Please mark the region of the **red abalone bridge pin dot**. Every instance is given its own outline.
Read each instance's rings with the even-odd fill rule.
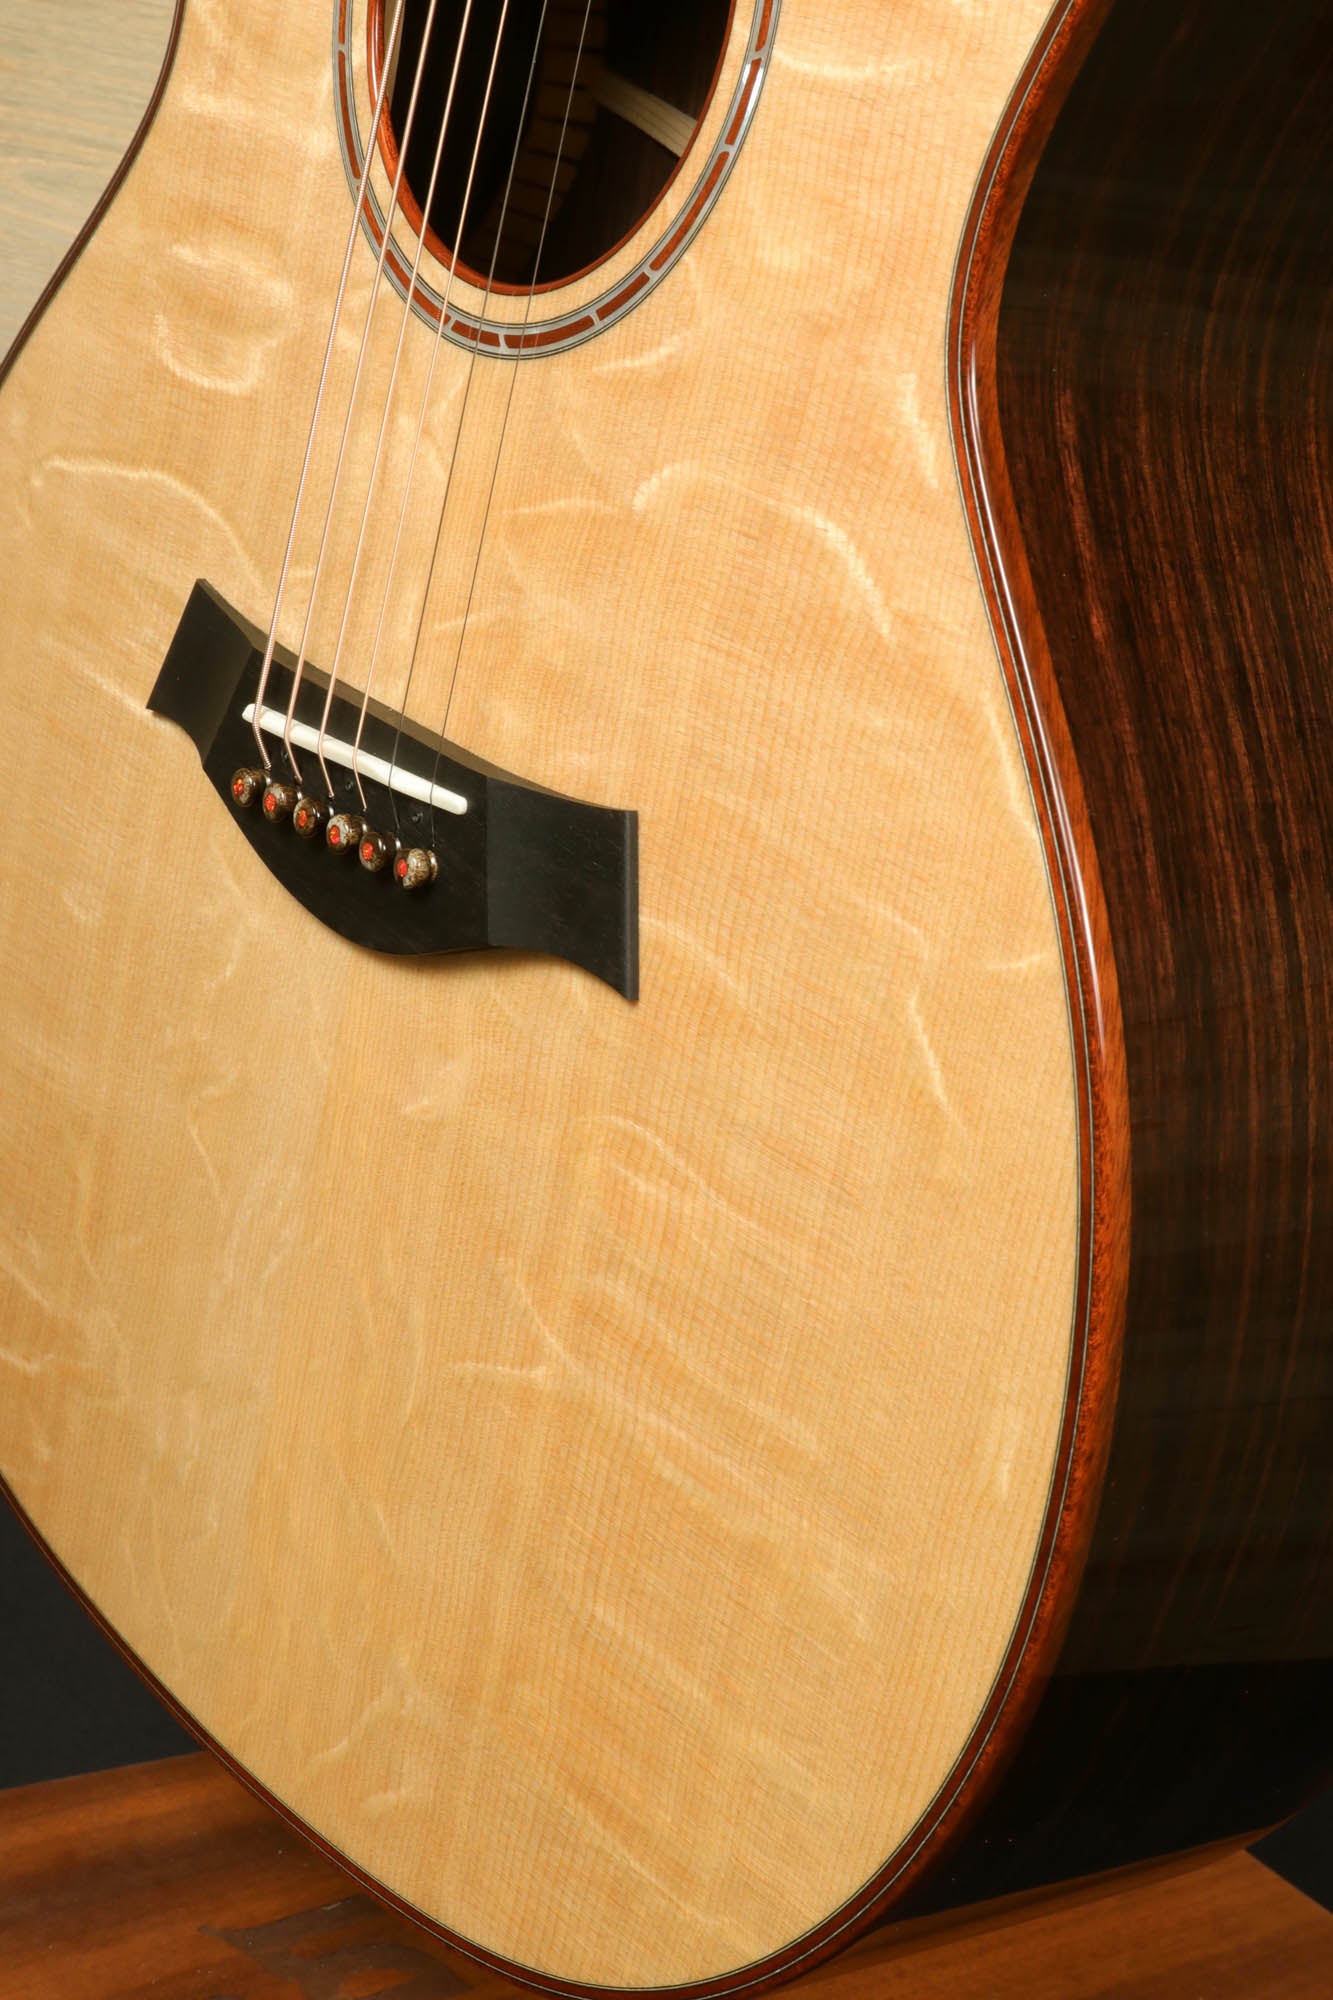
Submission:
[[[372,829],[364,829],[358,847],[358,857],[362,866],[370,872],[377,872],[385,866],[396,851],[397,843],[393,837]]]
[[[251,806],[265,784],[265,773],[261,770],[249,767],[242,767],[234,772],[230,782],[230,792],[233,799],[240,807],[247,808]]]
[[[338,853],[355,853],[365,832],[365,822],[358,815],[338,813],[329,821],[326,832],[327,845]]]
[[[328,817],[329,808],[323,801],[303,793],[297,800],[293,814],[293,823],[298,834],[307,840],[317,836]]]
[[[438,877],[438,862],[435,853],[431,850],[412,848],[398,855],[394,869],[396,879],[403,888],[410,890],[426,886]]]
[[[265,817],[274,822],[290,814],[297,802],[297,793],[295,785],[274,781],[266,785],[263,796],[262,807]]]

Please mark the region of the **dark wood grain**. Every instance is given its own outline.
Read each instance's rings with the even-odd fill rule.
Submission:
[[[390,1992],[399,2000],[448,2000],[467,1991],[499,2000],[520,1990],[377,1906],[207,1758],[199,1756],[0,1794],[0,2000],[149,2000],[344,2000]],[[1248,1857],[1232,1853],[1183,1871],[1149,1871],[972,1913],[964,1923],[907,1925],[866,1942],[792,1991],[831,1991],[858,2000],[955,2000],[964,1993],[999,2000],[1165,2000],[1200,1991],[1221,2000],[1323,2000],[1333,1953],[1333,1918]]]
[[[1083,67],[1036,170],[1008,260],[996,251],[976,297],[969,359],[981,389],[964,421],[987,507],[984,527],[1046,726],[1077,763],[1072,815],[1084,864],[1090,837],[1119,993],[1129,1125],[1129,1272],[1121,1387],[1106,1485],[1084,1580],[1057,1674],[1010,1776],[933,1896],[969,1897],[1252,1828],[1290,1811],[1333,1770],[1333,1190],[1330,1161],[1330,1071],[1333,1060],[1333,666],[1333,17],[1318,0],[1119,0]]]

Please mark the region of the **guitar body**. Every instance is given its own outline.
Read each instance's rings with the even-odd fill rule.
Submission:
[[[187,0],[153,116],[106,210],[12,355],[0,394],[5,651],[4,1142],[0,1467],[15,1503],[99,1618],[203,1738],[374,1887],[483,1958],[551,1987],[738,1989],[811,1964],[898,1897],[1005,1887],[958,1836],[984,1800],[1010,1850],[1055,1809],[1022,1800],[1095,1738],[1153,1674],[1274,1667],[1270,1702],[1328,1716],[1329,1381],[1328,932],[1314,744],[1292,721],[1293,686],[1318,703],[1313,565],[1282,578],[1292,643],[1262,671],[1225,641],[1274,587],[1262,561],[1216,620],[1212,692],[1156,714],[1149,638],[1124,634],[1112,711],[1087,686],[1118,584],[1087,557],[1106,542],[1059,419],[1011,451],[1038,337],[1000,299],[1022,197],[1074,74],[1109,107],[1139,57],[1098,73],[1100,8],[815,0],[733,10],[694,144],[655,206],[607,258],[538,301],[588,333],[523,349],[525,298],[455,277],[453,298],[499,331],[480,353],[401,312],[364,234],[353,251],[326,407],[346,408],[362,324],[378,291],[344,485],[363,496],[391,381],[390,464],[409,456],[419,395],[434,370],[377,693],[453,743],[539,787],[638,813],[639,998],[535,951],[386,956],[317,921],[242,836],[185,731],[148,705],[197,578],[261,630],[272,612],[373,106],[361,7]],[[1254,1831],[1333,1761],[1327,1721],[1273,1790],[1261,1727],[1203,1818],[1156,1845]],[[300,646],[339,422],[319,425],[278,638]],[[335,507],[322,575],[389,572],[397,500]],[[326,589],[308,628],[312,664],[374,657],[378,594]],[[1227,814],[1186,783],[1260,710]],[[1154,1850],[1128,1803],[1090,1867]],[[1137,563],[1181,530],[1185,501],[1163,493]],[[1326,467],[1306,456],[1297,503],[1316,524]],[[1023,269],[1068,270],[1048,231]],[[684,216],[695,233],[633,292]],[[1078,530],[1070,557],[1042,517],[1046,503]],[[689,206],[725,154],[716,203]],[[1306,815],[1271,833],[1275,798]]]

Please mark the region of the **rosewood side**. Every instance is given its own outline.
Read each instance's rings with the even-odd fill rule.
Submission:
[[[1286,1816],[1333,1771],[1333,1231],[1330,1137],[1333,965],[1330,643],[1333,604],[1333,20],[1317,0],[1280,0],[1259,10],[1235,0],[1119,0],[1079,75],[1036,171],[1013,244],[998,316],[995,425],[980,445],[997,506],[992,530],[1011,575],[1031,571],[1023,643],[1057,686],[1087,804],[1118,971],[1130,1110],[1130,1276],[1122,1376],[1110,1467],[1085,1578],[1056,1675],[1006,1780],[917,1908],[989,1896],[1264,1827]]]

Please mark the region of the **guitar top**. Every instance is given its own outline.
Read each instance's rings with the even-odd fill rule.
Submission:
[[[108,196],[0,372],[8,844],[0,930],[0,1115],[11,1172],[0,1206],[0,1474],[51,1559],[165,1700],[262,1794],[389,1902],[510,1975],[555,1990],[742,1992],[802,1970],[876,1920],[1257,1830],[1333,1769],[1333,1237],[1329,1164],[1330,310],[1333,151],[1319,109],[1333,38],[1317,7],[1063,2],[483,0],[182,0],[151,111]]]

